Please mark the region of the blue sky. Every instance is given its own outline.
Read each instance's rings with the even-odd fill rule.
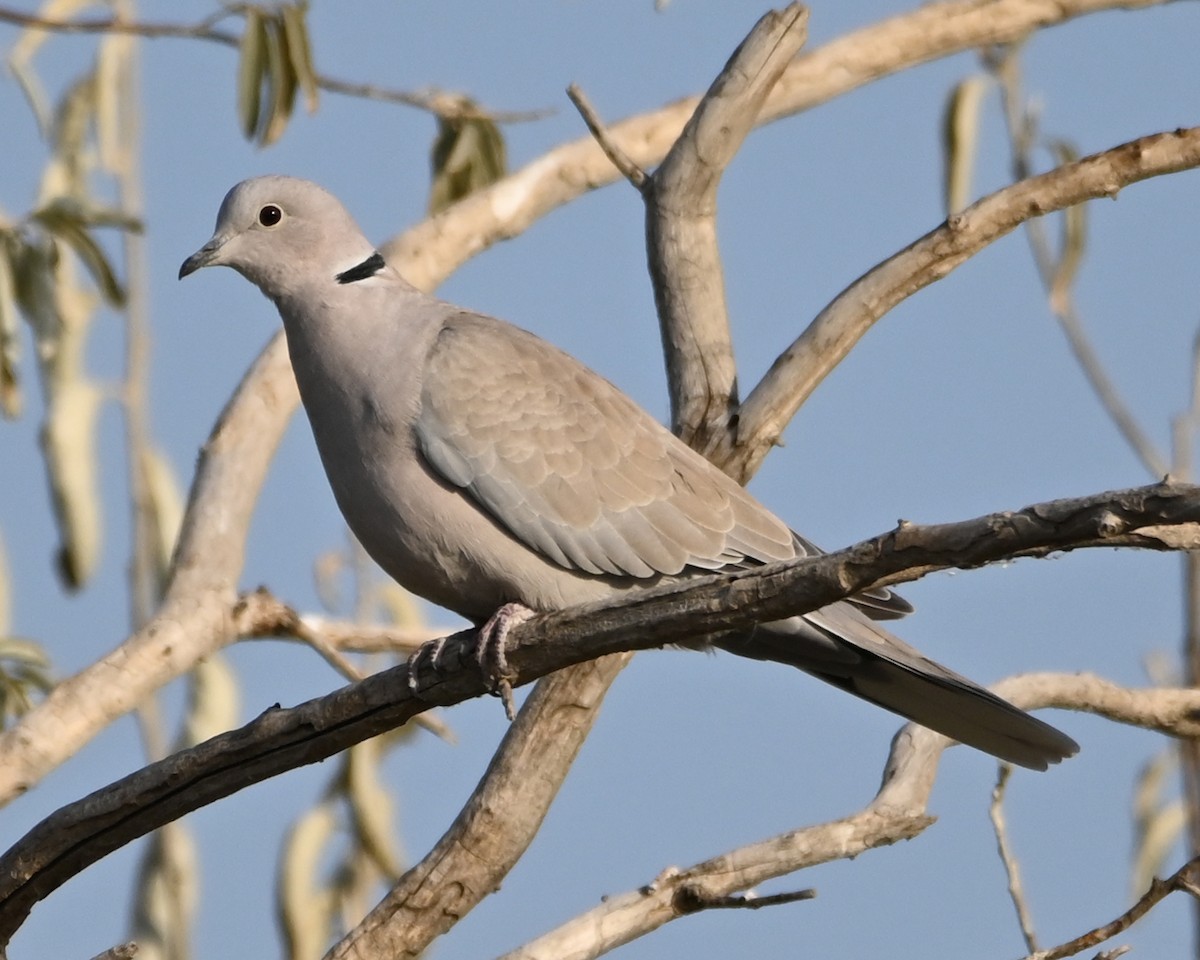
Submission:
[[[1086,388],[1045,305],[1023,236],[1014,234],[891,312],[814,394],[752,485],[757,495],[804,535],[833,548],[887,529],[900,517],[929,523],[1149,481]],[[790,670],[730,658],[669,651],[641,655],[619,680],[541,835],[501,890],[434,948],[445,959],[502,953],[614,894],[742,843],[856,810],[871,797],[896,719]],[[178,263],[209,237],[219,201],[232,183],[259,172],[284,172],[316,179],[341,197],[369,236],[383,241],[423,217],[434,120],[415,110],[324,95],[317,117],[298,115],[278,146],[260,151],[239,138],[234,113],[235,52],[212,44],[160,39],[144,44],[146,217],[151,269],[153,434],[185,479],[222,404],[277,323],[273,308],[232,271],[212,271],[177,285]],[[909,71],[752,134],[721,188],[721,243],[744,390],[845,283],[941,221],[939,120],[947,90],[978,64],[967,54]],[[705,87],[763,9],[752,4],[675,0],[660,14],[649,0],[538,0],[518,5],[316,0],[311,17],[318,68],[331,75],[407,89],[435,86],[466,91],[494,109],[556,108],[548,119],[505,128],[511,164],[521,165],[584,130],[562,90],[577,81],[608,120],[648,110]],[[985,814],[996,771],[990,758],[958,748],[946,756],[931,808],[940,821],[916,841],[810,871],[767,888],[818,887],[817,901],[751,913],[724,911],[685,919],[622,950],[623,957],[812,956],[1017,956],[1023,951]],[[1172,556],[1099,551],[927,579],[904,589],[919,610],[898,631],[928,654],[985,683],[1024,670],[1094,671],[1129,685],[1145,682],[1144,658],[1179,646],[1180,562]],[[623,182],[584,198],[468,264],[440,289],[445,298],[515,321],[575,353],[662,418],[667,410],[637,195]],[[1089,208],[1091,235],[1077,293],[1080,309],[1108,368],[1153,439],[1166,446],[1171,416],[1186,404],[1200,297],[1200,173],[1139,184]],[[1083,744],[1080,757],[1043,776],[1019,771],[1010,788],[1010,824],[1041,938],[1050,945],[1106,920],[1127,906],[1132,778],[1163,741],[1084,716],[1048,716]],[[1034,37],[1024,55],[1027,89],[1041,101],[1044,129],[1089,153],[1148,133],[1197,123],[1199,7],[1176,4],[1141,12],[1100,14]],[[0,430],[0,528],[13,571],[15,632],[44,642],[62,675],[82,668],[125,636],[127,536],[121,423],[111,404],[100,421],[107,531],[100,573],[82,594],[63,600],[50,563],[55,537],[36,450],[38,403],[32,394],[25,418]],[[276,954],[271,888],[279,834],[320,792],[329,764],[267,782],[192,816],[204,874],[196,957]],[[287,435],[255,515],[243,586],[265,585],[303,609],[316,608],[311,558],[343,544],[345,535],[302,418]],[[386,764],[404,847],[416,858],[438,837],[482,771],[505,725],[490,698],[447,711],[457,747],[420,734]],[[115,853],[39,906],[14,943],[12,956],[89,956],[125,937],[135,847]],[[52,809],[141,765],[136,725],[126,717],[0,817],[2,835],[12,840]],[[241,675],[243,718],[332,689],[340,680],[308,651],[262,641],[229,652]],[[6,147],[0,204],[12,216],[30,207],[45,154],[15,83],[0,83]],[[1175,897],[1123,938],[1145,956],[1179,956],[1189,939],[1187,902]],[[814,4],[809,47],[908,7],[891,0]],[[976,190],[1000,187],[1008,173],[995,97],[986,106]],[[62,83],[85,64],[91,40],[58,37],[38,57],[48,84]],[[116,381],[121,365],[120,325],[109,315],[94,328],[88,364],[98,379]],[[145,3],[144,18],[199,20],[211,4]]]

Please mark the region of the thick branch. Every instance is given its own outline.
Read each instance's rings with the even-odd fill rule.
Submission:
[[[778,359],[742,406],[735,455],[751,473],[778,439],[795,412],[830,371],[836,367],[874,323],[905,298],[948,274],[976,253],[1027,220],[1092,199],[1115,196],[1124,186],[1157,176],[1200,166],[1200,126],[1144,137],[1016,183],[987,196],[860,277],[833,300]]]
[[[415,957],[492,892],[532,841],[564,778],[557,773],[568,769],[591,730],[603,698],[630,655],[618,654],[552,674],[537,685],[507,733],[478,786],[444,835],[422,860],[407,871],[373,910],[327,956],[327,960],[372,960],[379,957]]]
[[[1154,549],[1190,549],[1200,542],[1200,487],[1163,484],[1126,491],[1047,503],[967,521],[924,527],[907,525],[837,553],[637,592],[621,599],[539,616],[513,629],[508,660],[518,685],[568,666],[610,654],[719,635],[760,622],[812,610],[869,588],[912,579],[939,569],[976,567],[987,563],[1086,547],[1138,546]],[[144,833],[260,780],[324,758],[403,723],[434,704],[445,705],[480,695],[487,688],[470,655],[472,634],[463,632],[448,641],[443,657],[446,669],[411,693],[405,664],[292,709],[272,709],[250,724],[150,766],[51,815],[0,859],[0,938],[9,939],[35,903],[92,862]],[[897,809],[911,809],[915,799],[884,788],[878,802]],[[1194,720],[1196,701],[1192,700],[1184,720],[1170,718],[1172,733]]]
[[[244,539],[258,494],[287,417],[298,398],[282,338],[277,338],[250,368],[202,450],[164,602],[152,620],[113,651],[78,674],[58,684],[38,707],[0,737],[0,801],[24,792],[46,772],[68,758],[109,722],[129,711],[153,691],[191,668],[199,659],[234,639],[231,612],[243,561]]]
[[[737,405],[737,378],[716,229],[717,192],[722,175],[756,122],[765,99],[806,38],[808,11],[799,4],[765,14],[726,64],[645,189],[647,253],[666,359],[673,429],[690,445],[704,453],[712,444],[710,438],[724,439]]]

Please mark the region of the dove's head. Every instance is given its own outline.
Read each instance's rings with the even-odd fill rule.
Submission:
[[[205,266],[222,265],[234,268],[274,300],[321,283],[343,280],[347,272],[379,260],[374,248],[339,201],[315,183],[287,176],[264,176],[242,181],[229,191],[220,208],[213,237],[180,266],[180,279]]]

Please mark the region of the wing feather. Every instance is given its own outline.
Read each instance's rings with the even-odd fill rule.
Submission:
[[[688,568],[718,569],[790,558],[804,549],[785,525],[734,482],[668,432],[615,387],[558,349],[526,332],[478,315],[463,313],[448,319],[429,355],[424,373],[421,411],[416,426],[418,442],[430,467],[449,483],[462,489],[510,535],[562,567],[593,573],[643,578],[678,574]]]

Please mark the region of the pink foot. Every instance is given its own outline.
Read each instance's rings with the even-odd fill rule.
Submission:
[[[512,690],[510,681],[512,677],[506,660],[505,649],[508,633],[515,626],[535,616],[536,612],[520,603],[510,602],[500,607],[479,630],[475,651],[476,661],[493,694],[502,697],[507,718],[511,721],[515,718]]]

